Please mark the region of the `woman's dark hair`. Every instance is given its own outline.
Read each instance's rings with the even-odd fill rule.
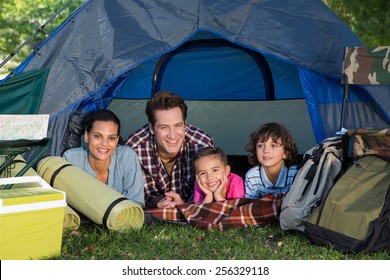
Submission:
[[[156,114],[155,114],[157,110],[167,110],[172,109],[177,107],[181,110],[184,122],[186,121],[187,115],[187,106],[182,98],[169,91],[158,91],[147,103],[146,107],[145,112],[148,118],[149,123],[150,123],[154,126],[156,122]]]
[[[290,131],[285,127],[277,123],[266,123],[260,127],[255,130],[250,136],[249,143],[245,145],[245,150],[250,153],[248,156],[248,160],[250,164],[259,164],[256,154],[256,146],[258,141],[262,142],[266,142],[270,138],[277,143],[280,141],[280,143],[283,147],[286,155],[285,162],[286,166],[289,167],[294,164],[296,159],[297,153],[297,148],[294,140]]]
[[[201,158],[206,156],[217,155],[219,156],[224,165],[228,165],[228,160],[226,155],[223,151],[223,150],[217,147],[205,147],[196,153],[193,158],[193,166],[195,166],[195,162]]]
[[[120,135],[120,132],[121,126],[119,118],[111,111],[107,109],[103,109],[94,112],[88,117],[86,127],[86,131],[89,132],[92,128],[95,121],[111,121],[118,125],[118,135]]]

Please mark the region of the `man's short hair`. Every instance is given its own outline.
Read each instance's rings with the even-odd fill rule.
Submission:
[[[181,110],[184,122],[186,121],[187,115],[187,106],[184,101],[181,97],[171,92],[167,91],[163,91],[161,90],[156,93],[147,103],[146,107],[145,112],[148,118],[149,124],[150,122],[153,126],[156,122],[156,110],[167,110],[172,109],[177,107]]]

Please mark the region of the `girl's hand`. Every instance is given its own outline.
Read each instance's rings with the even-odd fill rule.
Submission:
[[[222,177],[221,179],[221,183],[215,191],[213,195],[214,195],[214,199],[217,201],[222,201],[226,200],[226,196],[228,180],[228,177],[226,172],[224,172]]]
[[[202,191],[205,195],[205,197],[202,203],[208,203],[213,201],[213,194],[208,188],[203,185],[202,184],[200,179],[199,181],[198,175],[196,175],[196,179],[199,186]]]

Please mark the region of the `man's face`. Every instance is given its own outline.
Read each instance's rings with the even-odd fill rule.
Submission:
[[[178,107],[167,110],[157,110],[155,113],[156,118],[156,122],[153,127],[150,123],[149,125],[151,133],[155,135],[157,146],[157,151],[160,157],[164,161],[170,161],[175,159],[185,138],[185,131],[186,125],[181,111],[179,107]]]

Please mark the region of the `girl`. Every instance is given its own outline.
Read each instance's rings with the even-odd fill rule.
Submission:
[[[250,140],[245,149],[249,152],[248,161],[256,166],[250,169],[245,176],[245,198],[259,198],[263,197],[268,193],[276,194],[279,193],[287,193],[290,188],[297,171],[297,166],[293,165],[297,152],[296,144],[289,130],[281,125],[276,123],[267,123],[255,130],[250,136]]]
[[[193,162],[195,171],[196,179],[194,190],[194,203],[207,203],[215,201],[223,201],[227,199],[241,198],[245,196],[243,179],[236,174],[230,173],[230,167],[228,164],[227,157],[221,149],[216,147],[206,147],[199,151],[194,157]]]

